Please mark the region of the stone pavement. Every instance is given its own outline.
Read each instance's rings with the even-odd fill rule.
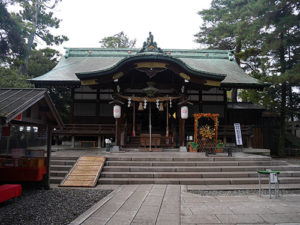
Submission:
[[[269,224],[292,225],[300,224],[300,195],[292,194],[281,195],[279,199],[269,199],[269,195],[263,195],[261,198],[257,195],[234,195],[236,196],[217,195],[203,196],[187,192],[187,186],[183,185],[124,185],[119,187],[71,223],[73,225],[79,224],[88,225],[99,225],[103,224],[112,225],[121,225],[125,224],[138,225],[148,225],[153,224],[168,225],[209,224]]]

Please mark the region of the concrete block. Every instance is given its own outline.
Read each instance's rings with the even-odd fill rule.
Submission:
[[[113,146],[111,150],[111,152],[119,152],[120,151],[120,147],[118,146]]]
[[[180,146],[179,151],[180,152],[187,152],[187,150],[186,146]]]

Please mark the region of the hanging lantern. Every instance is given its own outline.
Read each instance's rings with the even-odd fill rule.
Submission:
[[[113,115],[115,119],[117,119],[121,117],[121,107],[118,105],[114,105],[113,110]]]
[[[139,102],[138,112],[139,111],[143,111],[143,106],[142,102]]]
[[[183,119],[187,119],[188,117],[188,107],[186,106],[182,106],[181,109],[181,118]]]
[[[159,110],[160,111],[164,111],[163,104],[164,103],[160,103]]]
[[[170,108],[172,108],[172,102],[171,98],[169,98],[170,102]]]
[[[147,99],[144,99],[144,109],[146,109],[147,105]]]

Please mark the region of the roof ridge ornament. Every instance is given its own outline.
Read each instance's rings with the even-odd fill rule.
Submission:
[[[143,47],[141,49],[138,53],[149,52],[153,52],[164,53],[162,49],[157,47],[157,43],[153,41],[153,36],[151,32],[149,32],[149,37],[148,37],[146,42],[143,43]]]

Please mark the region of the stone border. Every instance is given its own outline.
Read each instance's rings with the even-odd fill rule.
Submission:
[[[79,216],[68,225],[79,225],[81,224],[87,219],[96,211],[101,207],[107,202],[121,190],[122,186],[120,186],[105,197],[95,204],[90,208]]]

